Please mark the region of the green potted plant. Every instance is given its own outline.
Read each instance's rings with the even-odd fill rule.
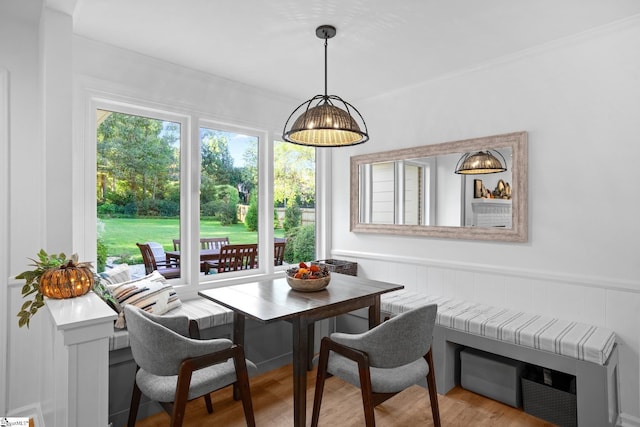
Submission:
[[[92,271],[90,263],[78,263],[78,254],[73,254],[68,260],[64,253],[56,254],[49,254],[42,248],[37,255],[37,259],[29,258],[34,262],[30,264],[35,269],[25,271],[16,276],[17,279],[25,279],[21,292],[23,298],[34,296],[24,302],[17,315],[19,327],[29,326],[30,319],[45,303],[44,297],[57,298],[69,298],[83,295],[92,289],[103,299],[108,302],[111,296],[100,282],[100,278]]]

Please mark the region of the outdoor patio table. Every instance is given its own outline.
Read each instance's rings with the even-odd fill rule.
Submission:
[[[220,252],[220,248],[214,249],[200,249],[200,262],[209,261],[214,261],[218,259]],[[180,256],[180,250],[174,251],[165,251],[167,263],[170,265],[173,263],[179,264]]]
[[[245,321],[246,317],[265,323],[283,320],[292,322],[293,342],[293,372],[294,426],[301,427],[306,425],[306,397],[307,379],[306,372],[310,358],[313,354],[313,328],[316,321],[368,307],[369,327],[375,327],[380,321],[380,294],[404,288],[405,286],[334,273],[327,288],[317,292],[301,292],[291,289],[284,278],[273,279],[200,291],[200,295],[226,307],[234,311],[234,319],[233,342],[244,346]]]

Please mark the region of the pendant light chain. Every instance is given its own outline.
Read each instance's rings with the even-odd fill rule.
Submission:
[[[325,35],[325,76],[324,81],[325,85],[325,89],[324,93],[326,98],[328,95],[328,82],[327,84],[328,78],[327,76],[328,72],[328,68],[327,64],[328,60],[328,39],[326,36],[326,32]]]

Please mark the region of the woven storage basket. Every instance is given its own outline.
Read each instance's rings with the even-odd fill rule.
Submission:
[[[573,427],[577,426],[577,406],[576,395],[571,393],[521,377],[522,393],[522,399],[525,412],[563,427]]]
[[[357,263],[349,261],[333,259],[327,259],[314,261],[311,263],[322,266],[326,266],[329,271],[342,274],[357,276]]]

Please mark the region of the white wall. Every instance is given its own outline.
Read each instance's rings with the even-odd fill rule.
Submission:
[[[640,156],[639,128],[640,100],[640,17],[516,55],[435,81],[356,104],[369,124],[371,142],[334,153],[333,182],[349,181],[349,157],[353,155],[525,130],[529,133],[529,243],[517,244],[349,233],[349,216],[334,209],[332,256],[359,261],[359,274],[405,284],[409,289],[518,308],[606,326],[616,331],[620,347],[621,405],[625,425],[640,425],[639,355],[640,349],[640,230],[637,168],[635,164]],[[333,206],[349,206],[350,191],[346,186],[333,187]]]
[[[0,203],[8,212],[7,236],[1,242],[5,256],[1,263],[7,267],[0,278],[0,285],[3,289],[0,300],[2,320],[0,324],[0,338],[4,340],[7,352],[3,353],[1,369],[5,368],[0,412],[4,415],[39,401],[40,377],[43,362],[49,353],[39,345],[42,334],[42,323],[36,318],[29,330],[17,328],[16,310],[21,304],[20,287],[10,286],[7,277],[26,269],[27,256],[33,256],[44,243],[43,228],[44,213],[43,194],[43,147],[41,137],[42,112],[40,104],[38,14],[15,16],[3,9],[0,14],[0,69],[5,69],[8,83],[9,128],[8,133],[8,171],[2,171],[8,175],[7,191]]]
[[[7,352],[1,367],[0,415],[32,415],[54,427],[60,417],[55,413],[53,347],[47,310],[43,309],[34,318],[29,329],[18,329],[16,315],[23,301],[20,292],[21,283],[6,279],[27,269],[28,258],[33,257],[41,247],[51,252],[79,253],[81,259],[90,259],[95,254],[95,188],[90,184],[95,175],[90,146],[95,146],[95,135],[87,134],[88,123],[95,118],[91,97],[131,102],[138,99],[155,108],[171,110],[268,131],[271,136],[276,134],[297,101],[258,89],[84,39],[72,37],[72,21],[69,16],[44,8],[41,13],[37,6],[31,20],[23,20],[0,9],[0,68],[8,78],[9,110],[9,194],[0,193],[2,206],[8,206],[8,240],[0,242],[5,255],[0,286],[7,290],[0,301],[1,307],[0,337]],[[266,151],[260,153],[262,162],[272,158]]]

